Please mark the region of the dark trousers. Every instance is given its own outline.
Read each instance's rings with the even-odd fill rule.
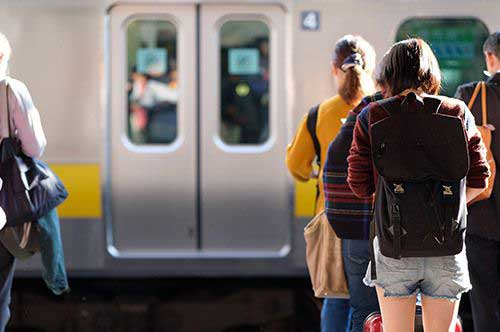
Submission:
[[[11,299],[11,290],[14,273],[15,260],[13,256],[6,250],[4,246],[0,242],[0,332],[4,332],[10,317],[10,311],[9,307]]]
[[[487,239],[472,235],[467,235],[466,240],[466,249],[469,266],[470,277],[473,288],[469,294],[471,302],[475,332],[483,332],[500,331],[500,242]]]
[[[321,313],[321,332],[349,332],[350,327],[350,314],[349,299],[328,298],[324,298],[323,305]]]
[[[380,311],[376,292],[375,288],[368,287],[363,283],[363,279],[366,273],[370,259],[370,242],[367,240],[351,240],[343,239],[342,246],[344,265],[349,288],[350,298],[350,304],[352,312],[352,317],[351,332],[364,332],[363,325],[364,321],[369,314],[375,311]]]

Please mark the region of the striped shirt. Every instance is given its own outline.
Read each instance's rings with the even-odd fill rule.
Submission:
[[[347,160],[352,141],[354,128],[356,123],[356,119],[361,110],[371,102],[382,99],[381,93],[376,95],[365,97],[358,106],[349,113],[347,118],[339,133],[329,146],[325,163],[323,175],[325,202],[325,210],[327,218],[337,234],[340,238],[349,239],[361,239],[365,240],[369,239],[369,226],[372,218],[373,202],[372,197],[366,198],[359,198],[352,192],[347,182],[348,165]]]

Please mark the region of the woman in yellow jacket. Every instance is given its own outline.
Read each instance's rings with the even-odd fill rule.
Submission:
[[[331,71],[337,85],[338,90],[336,95],[322,102],[319,107],[316,128],[316,133],[320,146],[321,155],[319,175],[313,174],[313,161],[317,158],[312,138],[307,128],[307,114],[300,123],[293,141],[287,146],[286,164],[293,177],[299,181],[307,181],[312,178],[318,178],[319,192],[316,204],[316,214],[324,209],[324,201],[322,175],[323,167],[329,145],[339,131],[342,124],[342,119],[346,118],[349,111],[355,107],[364,96],[371,94],[374,90],[374,84],[371,76],[375,67],[375,52],[372,46],[360,36],[346,35],[336,42],[332,57]],[[342,299],[325,299],[321,316],[321,332],[344,332],[349,325],[349,301]]]

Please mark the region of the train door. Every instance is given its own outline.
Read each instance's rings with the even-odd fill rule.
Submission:
[[[291,216],[288,208],[287,189],[287,176],[283,161],[286,142],[285,90],[286,86],[285,65],[286,61],[284,32],[285,26],[283,9],[276,6],[232,6],[204,5],[201,12],[201,79],[201,144],[202,148],[201,161],[202,223],[202,244],[204,249],[218,251],[230,250],[236,253],[249,253],[253,255],[275,255],[287,248]]]
[[[109,20],[109,91],[110,109],[107,127],[108,184],[107,217],[111,219],[107,231],[109,247],[115,255],[157,256],[170,251],[193,251],[197,249],[197,183],[196,134],[197,130],[196,109],[196,57],[191,56],[196,53],[196,10],[194,5],[164,5],[158,6],[117,6],[111,9]]]
[[[276,6],[183,5],[118,5],[112,8],[108,17],[109,113],[107,124],[107,172],[106,176],[107,238],[109,252],[118,257],[275,257],[284,255],[288,248],[291,221],[286,174],[283,161],[286,135],[285,63],[284,11]]]

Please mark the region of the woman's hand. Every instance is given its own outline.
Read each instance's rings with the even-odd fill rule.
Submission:
[[[467,187],[466,190],[466,200],[468,204],[471,201],[484,191],[487,188],[477,188]]]

